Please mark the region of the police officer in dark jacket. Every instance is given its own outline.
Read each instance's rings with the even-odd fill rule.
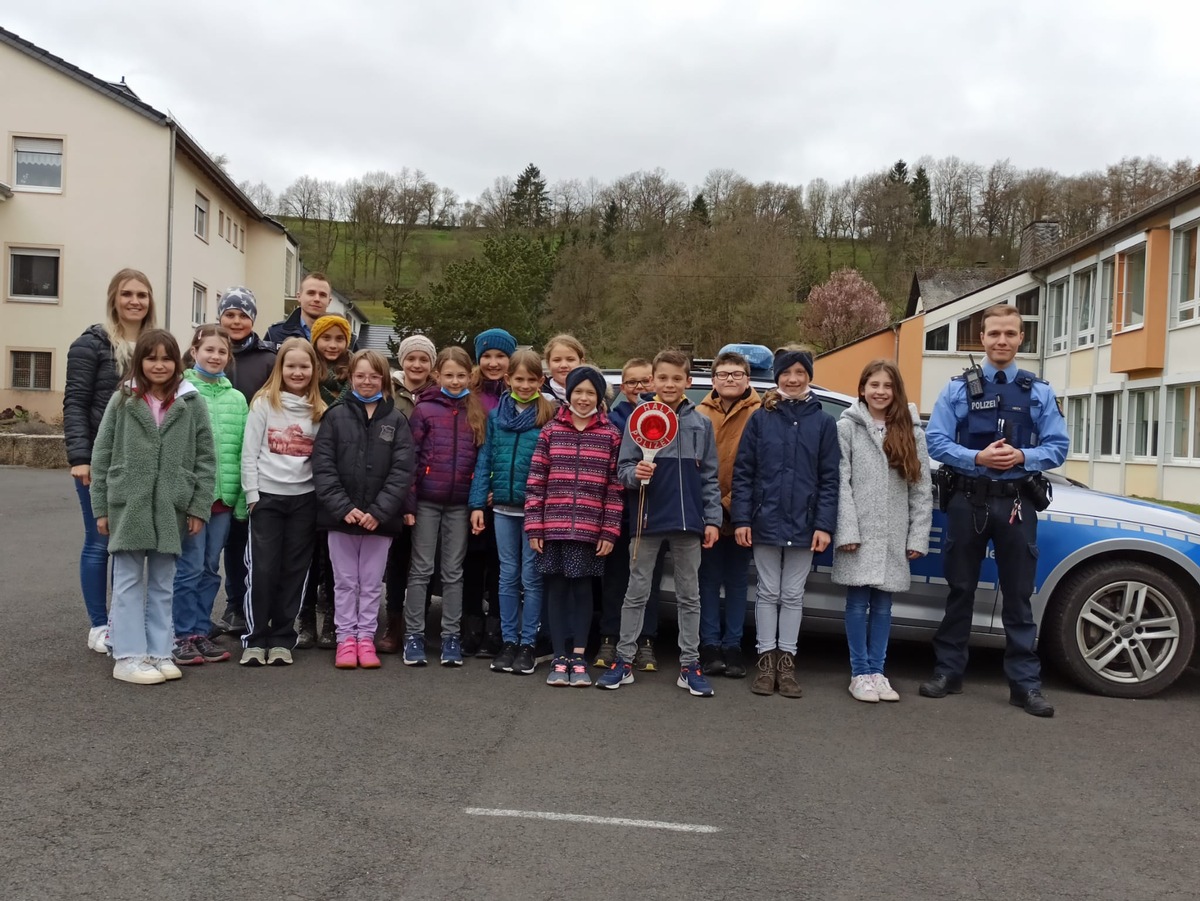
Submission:
[[[986,358],[982,366],[952,379],[936,403],[927,431],[929,454],[952,472],[953,484],[946,512],[944,572],[949,588],[944,618],[934,637],[936,660],[934,677],[920,686],[920,695],[936,698],[961,691],[977,583],[989,539],[993,544],[1003,599],[1002,618],[1006,636],[1005,670],[1010,686],[1010,702],[1035,716],[1053,717],[1054,709],[1041,693],[1040,663],[1035,651],[1036,629],[1030,603],[1037,563],[1037,508],[1045,499],[1039,496],[1040,472],[1062,465],[1068,448],[1068,434],[1052,388],[1043,380],[1015,365],[1014,358],[1024,338],[1020,312],[1011,305],[996,305],[984,312],[981,336]]]

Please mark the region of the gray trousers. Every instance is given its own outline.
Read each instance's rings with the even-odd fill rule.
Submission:
[[[672,556],[681,666],[698,662],[700,609],[698,573],[701,557],[702,536],[694,533],[671,532],[642,536],[635,562],[631,558],[629,583],[621,612],[621,623],[617,654],[626,661],[632,661],[642,630],[646,604],[650,594],[654,569],[660,546],[665,542],[669,544]]]
[[[463,602],[463,568],[469,532],[469,511],[467,506],[444,506],[421,502],[416,513],[416,522],[412,529],[412,555],[404,607],[406,633],[419,633],[425,630],[425,612],[429,583],[434,572],[439,536],[441,540],[442,634],[460,634]]]
[[[812,566],[813,553],[810,548],[761,546],[754,544],[753,549],[757,578],[755,613],[756,629],[756,650],[760,654],[777,649],[792,654],[796,653],[803,609],[803,600],[807,578]]]

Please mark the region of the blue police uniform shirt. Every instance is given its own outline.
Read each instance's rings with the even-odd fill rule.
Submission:
[[[926,430],[928,450],[932,458],[967,476],[984,476],[997,480],[1021,478],[1028,472],[1043,471],[1061,466],[1065,459],[1069,444],[1065,421],[1058,407],[1052,386],[1040,379],[1034,382],[1030,391],[1031,416],[1039,441],[1037,447],[1023,448],[1025,463],[1002,472],[975,464],[976,451],[957,443],[960,426],[966,423],[969,410],[966,383],[961,378],[950,381],[937,400]],[[985,379],[994,383],[998,369],[985,359],[981,367]],[[1015,361],[1003,369],[1009,383],[1015,380],[1020,368]]]

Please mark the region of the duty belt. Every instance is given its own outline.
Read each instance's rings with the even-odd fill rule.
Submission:
[[[964,477],[960,478],[959,489],[965,496],[1015,497],[1020,494],[1022,479],[996,480],[980,476],[972,478]]]

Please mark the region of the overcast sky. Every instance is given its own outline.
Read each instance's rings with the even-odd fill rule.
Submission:
[[[1200,156],[1200,116],[1196,116],[1196,35],[1200,28],[1200,3],[1189,0],[1150,3],[949,0],[934,2],[666,0],[434,0],[320,0],[207,0],[202,4],[138,0],[52,0],[1,4],[0,25],[105,80],[124,78],[145,101],[172,114],[209,152],[227,154],[234,178],[265,181],[278,192],[301,174],[340,180],[376,169],[420,168],[435,181],[473,198],[499,175],[514,176],[532,160],[549,181],[594,176],[602,180],[657,166],[694,187],[712,167],[729,167],[754,181],[836,181],[886,167],[897,158],[955,155],[983,163],[1008,156],[1020,168],[1043,166],[1074,174],[1128,155]]]

